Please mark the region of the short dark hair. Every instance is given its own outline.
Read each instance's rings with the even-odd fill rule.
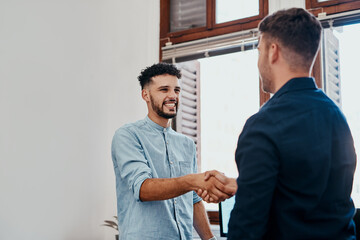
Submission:
[[[175,76],[179,79],[181,78],[181,74],[179,69],[176,68],[173,64],[163,63],[156,63],[158,64],[153,64],[153,65],[142,70],[140,75],[138,77],[139,83],[140,81],[141,89],[142,89],[151,82],[153,77],[161,75],[168,74],[174,76]]]
[[[303,64],[311,66],[314,58],[318,50],[321,37],[321,25],[314,15],[301,8],[289,8],[291,9],[277,11],[273,14],[266,17],[259,23],[259,31],[266,36],[279,42],[279,44],[300,56]]]

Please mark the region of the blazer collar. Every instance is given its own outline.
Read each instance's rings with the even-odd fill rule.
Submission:
[[[317,89],[316,82],[315,84],[314,78],[310,77],[303,77],[301,78],[294,78],[290,80],[285,84],[274,94],[273,98],[275,98],[279,97],[284,94],[288,92],[301,90],[310,89]]]

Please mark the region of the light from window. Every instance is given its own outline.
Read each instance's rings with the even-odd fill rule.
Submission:
[[[358,64],[356,60],[356,56],[360,56],[360,49],[359,45],[360,39],[360,23],[355,25],[344,26],[341,33],[334,31],[334,33],[339,40],[339,45],[341,81],[342,110],[348,122],[353,136],[356,153],[359,161],[360,151],[360,116],[359,95],[360,83],[358,77]],[[360,208],[360,165],[358,161],[355,173],[353,186],[352,197],[357,208]]]
[[[246,0],[216,0],[216,23],[222,23],[240,19],[249,17],[259,15],[259,1],[255,0],[250,1]]]
[[[257,66],[257,61],[258,55],[257,50],[249,50],[244,52],[240,52],[202,59],[199,59],[200,63],[201,107],[201,172],[215,169],[226,174],[227,176],[237,178],[238,174],[237,167],[235,161],[235,152],[239,135],[247,119],[259,110],[259,78]],[[214,204],[206,204],[207,210],[217,210],[218,205]]]

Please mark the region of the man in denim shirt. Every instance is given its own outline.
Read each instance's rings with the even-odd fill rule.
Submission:
[[[192,239],[192,228],[193,224],[202,239],[215,239],[210,229],[205,209],[200,197],[193,190],[206,189],[213,201],[221,201],[235,194],[235,189],[225,185],[213,178],[205,181],[204,174],[197,174],[196,151],[194,142],[189,138],[172,130],[170,126],[170,119],[176,116],[179,103],[180,86],[178,80],[181,76],[180,71],[171,64],[159,63],[145,69],[138,78],[142,88],[142,98],[147,102],[148,114],[146,118],[137,122],[125,125],[116,131],[112,144],[112,156],[116,178],[117,202],[120,235],[121,239],[138,240],[154,239],[161,240],[180,239],[185,240]]]

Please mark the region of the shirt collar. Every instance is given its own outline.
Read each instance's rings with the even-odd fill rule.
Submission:
[[[276,98],[290,91],[294,91],[308,89],[317,89],[317,87],[315,83],[314,78],[310,77],[304,77],[300,78],[294,78],[290,80],[285,84],[274,94],[273,99],[274,97]]]
[[[147,123],[152,127],[160,131],[165,132],[170,130],[171,128],[172,127],[167,127],[165,128],[152,121],[148,116],[146,116],[145,121]]]

